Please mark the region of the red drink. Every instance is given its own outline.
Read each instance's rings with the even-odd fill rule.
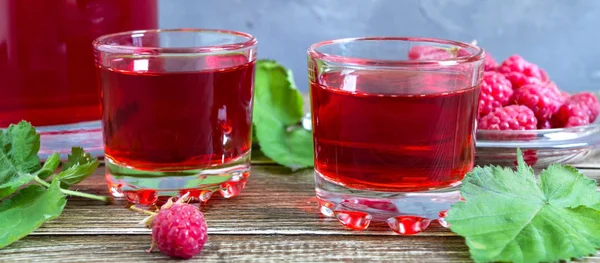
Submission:
[[[204,202],[217,193],[226,198],[238,195],[245,186],[249,174],[252,130],[252,99],[257,40],[249,34],[224,30],[184,29],[132,31],[103,36],[93,42],[100,89],[102,93],[102,125],[106,163],[106,178],[109,189],[114,196],[127,198],[130,202],[150,205],[169,196],[188,194],[193,199]]]
[[[100,67],[99,72],[103,94],[103,126],[106,157],[116,164],[142,170],[159,170],[164,171],[198,169],[229,163],[249,153],[251,146],[251,136],[252,92],[254,72],[254,62],[248,63],[246,56],[225,56],[198,63],[208,63],[213,69],[189,72],[166,72],[160,69],[168,64],[173,68],[183,68],[185,64],[178,65],[177,61],[164,61],[160,58],[148,60],[149,72],[135,72],[133,61],[123,60],[129,65],[115,64],[116,70],[112,68]]]
[[[129,30],[157,28],[157,5],[156,0],[0,0],[0,71],[2,102],[0,106],[0,128],[24,119],[38,126],[74,123],[85,121],[99,120],[101,116],[99,105],[99,95],[96,84],[92,41],[101,35]]]
[[[479,88],[483,71],[484,52],[481,48],[460,42],[437,39],[394,37],[364,37],[319,42],[310,46],[308,65],[311,90],[315,162],[315,189],[320,211],[323,215],[337,218],[344,226],[358,230],[366,229],[371,221],[385,222],[395,232],[402,235],[416,234],[427,228],[432,220],[438,220],[441,225],[446,225],[444,218],[446,210],[460,199],[459,185],[462,177],[473,168],[475,147],[475,119],[477,112]],[[410,60],[409,53],[415,50],[436,50],[439,54]]]
[[[474,158],[474,126],[479,92],[477,88],[464,84],[463,89],[457,89],[462,83],[469,83],[470,79],[435,73],[388,72],[382,71],[373,73],[363,72],[345,74],[336,72],[321,75],[319,83],[311,83],[311,91],[314,119],[313,127],[315,142],[315,170],[329,180],[354,189],[378,191],[399,191],[403,192],[418,191],[447,187],[460,181],[466,173],[472,169]]]

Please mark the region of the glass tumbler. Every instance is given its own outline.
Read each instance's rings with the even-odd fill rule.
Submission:
[[[238,195],[245,185],[250,168],[253,84],[257,42],[253,36],[245,33],[224,30],[176,29],[172,30],[151,30],[126,32],[103,36],[94,41],[95,57],[99,87],[102,93],[102,119],[106,166],[106,179],[110,190],[114,196],[127,198],[130,202],[148,205],[155,203],[160,197],[188,193],[199,201],[206,201],[216,192],[227,198]]]
[[[389,37],[368,37],[327,41],[314,44],[308,49],[308,64],[312,111],[312,128],[314,136],[315,179],[320,211],[325,215],[335,217],[344,225],[353,229],[366,229],[372,221],[384,221],[398,234],[415,234],[425,229],[431,221],[438,219],[443,226],[445,211],[460,198],[458,188],[464,175],[472,169],[474,164],[476,118],[484,54],[481,48],[460,42],[436,39]]]

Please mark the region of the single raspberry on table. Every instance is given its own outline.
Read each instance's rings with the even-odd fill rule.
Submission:
[[[595,96],[589,92],[582,92],[571,96],[567,100],[552,117],[551,122],[553,128],[573,127],[585,125],[594,122],[600,110],[600,104]]]
[[[497,108],[487,115],[481,118],[478,124],[478,129],[487,130],[532,130],[537,128],[537,120],[532,110],[527,107],[520,105],[509,105],[501,108]]]
[[[557,87],[551,83],[539,83],[535,84],[529,84],[515,90],[510,103],[527,106],[529,108],[534,112],[539,124],[543,126],[559,108],[564,102],[565,98]]]
[[[496,108],[504,106],[508,104],[513,93],[512,84],[501,74],[496,72],[492,72],[486,71],[483,77],[479,99],[479,118],[483,117],[491,112]]]
[[[525,85],[532,84],[536,84],[545,82],[549,81],[547,73],[536,65],[527,61],[518,55],[512,55],[498,66],[497,71],[505,75],[507,79],[509,79],[513,85],[513,89],[517,89]]]
[[[174,203],[171,199],[165,204],[161,208],[157,213],[142,210],[132,206],[131,209],[137,211],[153,214],[143,221],[147,227],[152,228],[152,245],[148,253],[157,248],[166,255],[173,258],[189,259],[201,252],[208,238],[207,231],[207,226],[202,212],[195,206],[190,204],[184,203],[187,199],[188,195],[187,193]]]

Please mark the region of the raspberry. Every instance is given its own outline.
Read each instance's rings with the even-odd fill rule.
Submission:
[[[460,49],[454,48],[446,48],[431,46],[412,46],[408,53],[409,60],[443,60],[451,58],[456,58],[454,57],[465,55]]]
[[[575,94],[567,99],[569,100],[576,101],[588,107],[589,111],[590,123],[595,121],[596,117],[597,117],[600,110],[600,103],[599,103],[597,98],[593,93],[587,92],[583,92],[581,93]]]
[[[207,232],[207,227],[202,213],[197,207],[189,204],[181,203],[175,203],[170,206],[168,202],[156,215],[152,220],[152,233],[153,243],[157,246],[160,251],[170,257],[188,259],[200,253],[208,237]]]
[[[555,85],[551,84],[528,84],[516,90],[510,100],[515,104],[527,106],[529,108],[533,111],[538,121],[542,125],[551,118],[552,114],[556,112],[564,101],[564,97]]]
[[[486,56],[484,60],[484,70],[487,71],[495,71],[498,66],[498,64],[496,60],[492,57],[490,53],[486,52]]]
[[[536,65],[525,60],[521,57],[517,55],[513,55],[501,63],[498,68],[497,71],[505,75],[507,79],[509,79],[513,86],[513,90],[529,84],[536,84],[546,82],[548,81],[547,73]]]
[[[600,110],[600,104],[595,96],[591,93],[587,92],[575,94],[567,99],[567,100],[552,117],[551,122],[553,128],[572,127],[585,125],[594,122]]]
[[[513,93],[512,85],[502,74],[495,72],[491,72],[485,71],[481,85],[481,90],[479,98],[479,118],[480,118],[488,114],[496,108],[504,106],[508,104]]]
[[[501,108],[497,108],[487,115],[482,117],[478,125],[478,129],[487,130],[529,130],[536,129],[537,125],[537,120],[532,110],[522,105],[509,105]]]
[[[548,129],[552,128],[551,121],[549,120],[546,121],[541,123],[538,123],[538,129]]]

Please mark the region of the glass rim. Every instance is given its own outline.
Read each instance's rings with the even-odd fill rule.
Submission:
[[[257,39],[251,34],[238,31],[215,29],[191,28],[180,28],[176,29],[156,29],[138,30],[126,31],[110,34],[103,35],[95,39],[92,43],[94,48],[100,50],[100,47],[105,46],[124,51],[133,51],[141,49],[145,51],[155,51],[161,53],[167,53],[171,52],[176,53],[204,53],[227,52],[237,51],[239,50],[256,46],[258,43]],[[116,37],[127,36],[139,34],[153,33],[151,34],[170,33],[168,32],[199,33],[217,33],[233,35],[246,38],[244,41],[228,44],[191,47],[168,47],[138,46],[115,44],[107,43],[107,41]]]
[[[309,56],[323,61],[358,66],[387,66],[391,67],[406,66],[429,66],[433,65],[446,66],[450,66],[481,61],[486,57],[484,49],[479,46],[458,41],[434,38],[414,37],[377,36],[370,36],[368,37],[363,37],[343,38],[318,42],[311,45],[308,50]],[[414,42],[419,42],[437,44],[443,44],[466,48],[475,49],[475,53],[468,56],[464,56],[438,60],[394,60],[372,59],[358,58],[350,56],[343,56],[317,51],[318,48],[330,45],[334,45],[354,42],[358,41],[391,41]]]

